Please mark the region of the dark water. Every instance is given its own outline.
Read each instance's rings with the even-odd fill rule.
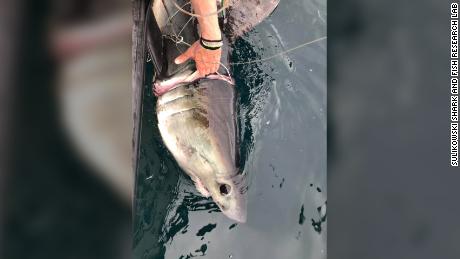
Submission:
[[[253,258],[326,258],[326,252],[326,77],[326,41],[320,41],[290,53],[284,54],[265,62],[233,66],[233,75],[236,81],[239,95],[238,103],[241,144],[241,162],[250,184],[248,195],[248,218],[246,224],[237,224],[223,215],[212,201],[199,195],[191,181],[180,169],[162,142],[156,123],[155,100],[150,91],[150,80],[145,84],[141,137],[140,169],[137,173],[134,210],[134,250],[135,258]],[[267,57],[305,42],[326,36],[326,1],[282,1],[273,14],[249,33],[235,42],[232,62],[239,62]],[[147,64],[147,72],[152,70],[151,64]]]

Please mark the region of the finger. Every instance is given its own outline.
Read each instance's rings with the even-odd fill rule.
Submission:
[[[202,64],[203,63],[197,63],[197,70],[200,76],[200,77],[204,77],[206,75],[205,73],[205,69]]]
[[[214,65],[213,70],[212,68],[212,73],[216,73],[218,71],[219,67],[218,65]]]
[[[207,73],[206,70],[201,70],[200,72],[199,70],[200,76],[201,77],[206,77]]]
[[[192,51],[190,47],[188,50],[176,58],[174,62],[176,63],[174,64],[181,64],[183,63],[192,57]]]
[[[197,79],[198,77],[199,79],[199,73],[200,72],[196,71],[191,74],[191,75],[187,77],[185,81],[187,82],[191,82]]]
[[[209,66],[208,67],[208,72],[207,70],[208,74],[211,74],[215,72],[214,67],[215,69],[215,65],[211,65]]]

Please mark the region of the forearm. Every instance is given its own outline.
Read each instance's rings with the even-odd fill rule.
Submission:
[[[190,0],[195,13],[199,15],[205,15],[197,18],[199,24],[201,35],[202,37],[207,39],[214,40],[221,39],[221,31],[219,27],[218,18],[217,13],[216,15],[217,7],[216,0]],[[212,13],[214,15],[207,15]]]
[[[202,77],[218,72],[222,51],[221,47],[223,43],[215,40],[222,40],[221,31],[219,27],[217,11],[217,5],[216,0],[191,0],[191,4],[194,12],[197,16],[199,29],[201,37],[209,41],[200,40],[196,41],[183,53],[175,59],[175,64],[181,64],[189,59],[193,59],[195,62],[197,71],[192,75]]]

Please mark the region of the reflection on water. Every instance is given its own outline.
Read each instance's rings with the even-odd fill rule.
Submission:
[[[282,55],[267,62],[232,66],[238,90],[238,115],[241,157],[241,166],[249,180],[248,201],[248,218],[246,224],[237,224],[223,215],[211,199],[201,197],[188,177],[180,169],[164,145],[158,132],[154,107],[155,99],[151,92],[149,79],[145,86],[141,133],[142,137],[140,162],[137,174],[134,222],[134,258],[192,258],[196,257],[215,258],[326,258],[326,252],[326,81],[326,44],[324,40],[293,52]],[[301,43],[326,36],[326,5],[324,1],[297,1],[293,2],[282,2],[272,16],[234,44],[232,63],[263,58]],[[147,71],[152,71],[152,65],[147,63]]]

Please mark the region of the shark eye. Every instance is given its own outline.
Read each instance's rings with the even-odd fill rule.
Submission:
[[[230,193],[231,189],[231,186],[227,184],[220,184],[219,186],[219,190],[221,195],[226,196]]]

